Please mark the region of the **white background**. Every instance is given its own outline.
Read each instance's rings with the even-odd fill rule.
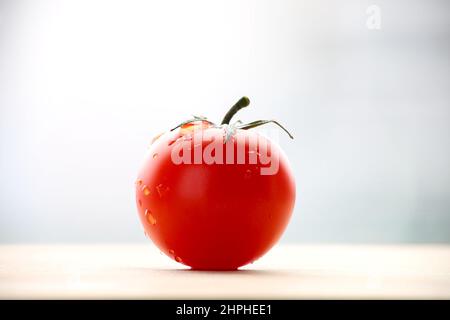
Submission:
[[[0,242],[101,242],[146,241],[138,220],[134,200],[134,180],[151,138],[195,114],[219,121],[230,105],[243,95],[248,95],[253,103],[239,114],[240,120],[278,119],[295,135],[293,142],[282,134],[280,142],[291,161],[298,186],[297,207],[283,241],[316,242],[450,242],[450,1],[339,1],[261,0],[229,1],[85,1],[53,0],[24,1],[0,0]],[[381,30],[368,30],[366,9],[373,3],[381,8]]]

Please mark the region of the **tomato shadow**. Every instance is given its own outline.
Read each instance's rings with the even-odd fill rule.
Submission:
[[[291,277],[295,271],[291,270],[280,270],[248,269],[226,270],[203,270],[187,268],[173,269],[165,269],[159,268],[157,269],[153,268],[149,268],[148,271],[154,271],[176,275],[187,274],[198,275],[206,275],[215,276],[213,275],[222,276],[249,276],[268,277],[272,277],[276,276],[278,277],[282,276]]]

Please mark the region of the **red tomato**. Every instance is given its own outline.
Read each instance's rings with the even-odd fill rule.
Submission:
[[[197,164],[174,163],[173,154],[183,146],[190,154],[194,163],[194,150],[206,150],[211,142],[204,137],[210,134],[223,137],[226,130],[207,121],[195,121],[186,124],[175,130],[160,135],[153,143],[136,182],[136,199],[140,219],[149,238],[158,246],[160,250],[173,259],[194,269],[211,270],[233,270],[256,260],[269,250],[281,236],[289,221],[295,203],[295,183],[286,158],[277,145],[256,132],[237,128],[224,145],[222,141],[224,164],[209,164],[204,162]],[[261,175],[261,168],[268,166],[262,157],[258,155],[256,163],[249,163],[250,153],[258,154],[260,148],[266,142],[268,146],[268,156],[279,153],[279,164],[277,172],[271,175]],[[237,164],[238,148],[244,152],[247,161],[243,164]],[[234,163],[224,163],[232,145],[234,153],[229,159],[234,159]],[[258,138],[258,150],[249,143],[254,138]]]

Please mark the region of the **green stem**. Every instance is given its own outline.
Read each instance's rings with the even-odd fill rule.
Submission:
[[[233,116],[241,109],[248,106],[250,103],[250,102],[249,98],[244,96],[232,106],[223,119],[221,123],[222,125],[225,124],[229,124]]]

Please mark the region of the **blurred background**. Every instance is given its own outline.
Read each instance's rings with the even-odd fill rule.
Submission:
[[[280,143],[290,159],[298,186],[297,205],[282,242],[420,243],[431,242],[450,242],[450,2],[443,0],[351,1],[315,0],[140,1],[74,0],[0,0],[0,243],[95,242],[145,242],[134,202],[134,181],[152,137],[197,113],[219,121],[230,106],[243,95],[248,95],[253,103],[238,116],[242,121],[276,118],[294,134],[295,141],[280,134]]]

